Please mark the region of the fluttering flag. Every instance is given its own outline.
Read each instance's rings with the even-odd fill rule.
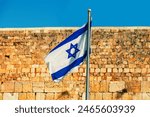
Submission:
[[[48,66],[48,68],[53,80],[57,82],[59,81],[66,75],[74,69],[74,68],[79,66],[83,62],[87,55],[87,36],[88,24],[86,24],[76,31],[63,41],[59,44],[53,49],[51,50],[45,58],[45,61]]]

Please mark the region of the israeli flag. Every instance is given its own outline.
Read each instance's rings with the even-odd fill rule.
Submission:
[[[78,66],[83,62],[87,55],[87,36],[88,24],[85,25],[76,31],[71,35],[59,44],[53,49],[49,52],[45,59],[45,61],[47,65],[53,80],[57,82],[58,81],[59,81],[68,73],[74,68]]]

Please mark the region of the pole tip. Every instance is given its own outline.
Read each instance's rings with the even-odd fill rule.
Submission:
[[[88,9],[88,12],[91,12],[91,9]]]

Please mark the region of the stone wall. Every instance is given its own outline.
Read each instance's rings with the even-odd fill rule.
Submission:
[[[62,81],[58,83],[54,83],[51,79],[51,77],[48,72],[47,66],[44,62],[44,58],[49,51],[73,32],[77,28],[36,28],[30,29],[0,29],[0,100],[35,100],[70,99],[75,99],[80,100],[85,98],[85,67],[86,67],[85,63],[82,65],[72,73],[68,74]],[[150,27],[106,27],[108,28],[100,27],[96,27],[92,29],[92,46],[91,44],[92,51],[90,59],[90,98],[97,100],[110,100],[117,99],[121,100],[130,99],[128,100],[144,99],[142,100],[150,99]]]

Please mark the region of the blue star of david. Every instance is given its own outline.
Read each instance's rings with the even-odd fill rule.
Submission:
[[[80,50],[77,48],[78,44],[73,45],[71,42],[70,48],[65,51],[68,53],[68,59],[71,57],[76,58],[76,55]]]

